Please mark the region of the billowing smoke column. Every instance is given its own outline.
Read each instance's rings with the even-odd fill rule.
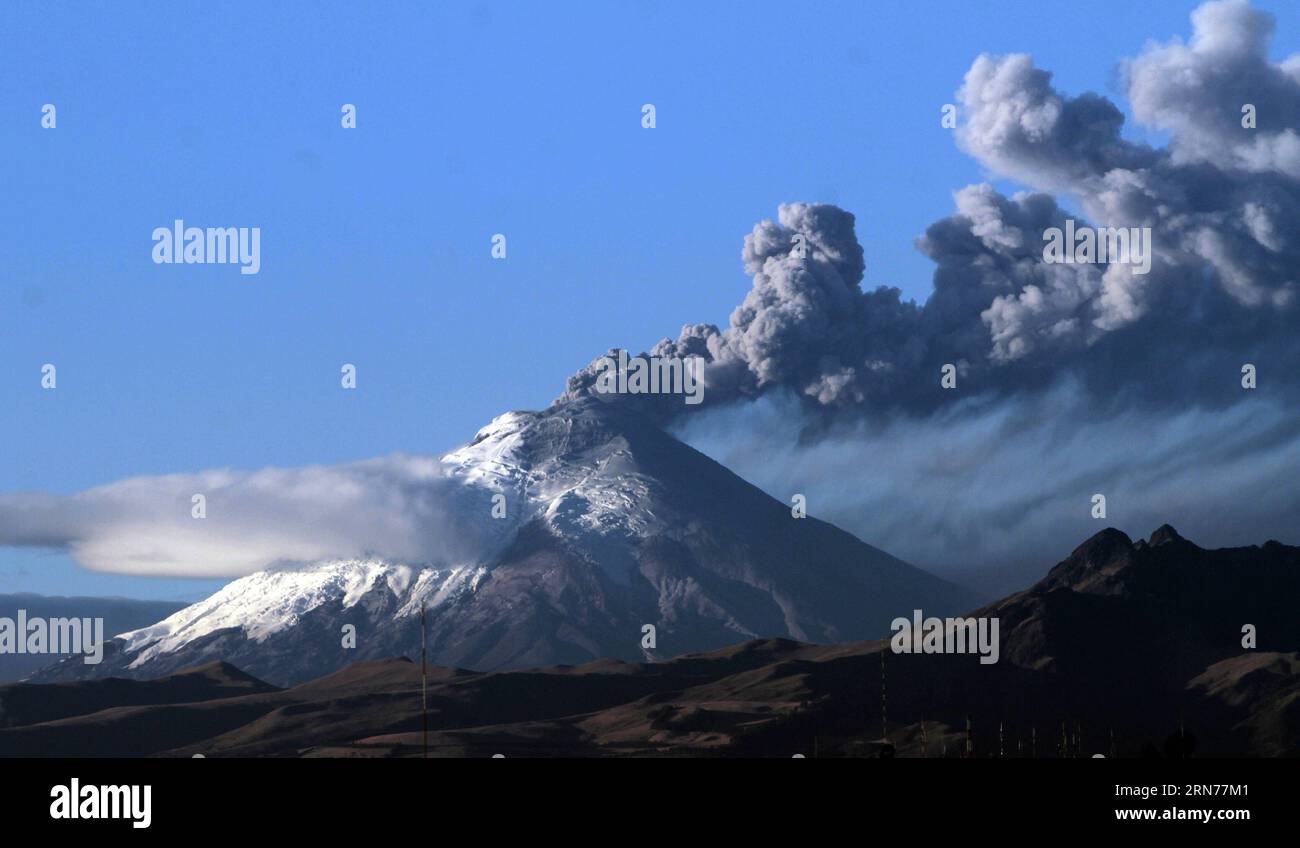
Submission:
[[[1028,187],[1009,198],[985,183],[955,192],[955,213],[929,227],[917,246],[936,263],[931,296],[922,304],[902,300],[897,288],[860,289],[865,267],[851,214],[830,205],[788,204],[746,236],[742,257],[754,285],[725,328],[695,323],[650,353],[706,358],[704,403],[691,408],[670,397],[604,398],[634,406],[778,498],[802,492],[815,513],[912,562],[954,574],[996,595],[1022,587],[1107,523],[1141,535],[1169,521],[1205,545],[1252,544],[1271,537],[1293,543],[1300,498],[1293,477],[1300,450],[1298,278],[1300,270],[1300,57],[1268,62],[1272,17],[1232,0],[1204,4],[1194,14],[1192,40],[1151,47],[1121,68],[1133,117],[1170,138],[1162,149],[1124,138],[1122,111],[1103,96],[1063,96],[1027,55],[978,57],[958,93],[957,143],[990,172]],[[1150,232],[1149,267],[1130,262],[1052,263],[1044,261],[1045,231],[1076,226]],[[562,401],[591,393],[592,370],[571,377]],[[1088,510],[1095,493],[1107,496],[1112,510],[1101,523]],[[955,390],[943,389],[940,370],[950,363],[957,373]],[[1244,365],[1254,365],[1259,388],[1243,386]]]
[[[676,341],[664,339],[651,355],[705,357],[706,408],[779,390],[792,393],[821,418],[870,417],[901,411],[925,415],[954,399],[940,388],[940,368],[955,365],[963,397],[1040,392],[1068,377],[1086,391],[1098,412],[1130,404],[1149,407],[1222,406],[1242,399],[1241,366],[1249,361],[1267,376],[1274,391],[1294,392],[1297,345],[1296,276],[1300,267],[1300,56],[1272,65],[1266,57],[1272,18],[1237,1],[1206,3],[1194,13],[1191,43],[1152,47],[1123,67],[1135,119],[1170,135],[1168,148],[1157,149],[1122,138],[1123,113],[1097,94],[1064,97],[1026,55],[978,57],[959,91],[959,144],[991,172],[1023,182],[1035,191],[1006,197],[985,183],[956,192],[956,213],[930,226],[918,245],[936,264],[933,295],[922,305],[902,300],[897,288],[860,289],[865,265],[850,213],[830,205],[795,203],[781,206],[776,221],[762,221],[745,239],[742,259],[754,285],[724,330],[708,324],[686,325]],[[1131,263],[1064,264],[1044,262],[1044,231],[1073,219],[1078,227],[1150,228],[1151,262],[1148,274]],[[666,420],[688,410],[672,398],[630,398]],[[591,393],[592,367],[570,378],[564,399]],[[1065,211],[1048,191],[1077,199],[1079,214]]]

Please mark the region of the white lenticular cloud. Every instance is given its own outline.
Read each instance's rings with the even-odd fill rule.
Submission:
[[[64,497],[35,493],[0,494],[0,545],[52,547],[66,550],[81,564],[90,569],[139,575],[173,575],[203,577],[236,577],[279,564],[367,556],[409,563],[460,562],[481,554],[486,544],[482,522],[459,520],[485,496],[445,476],[437,457],[397,455],[344,465],[249,471],[212,470],[198,473],[132,478]],[[192,517],[193,495],[204,495],[206,518]]]

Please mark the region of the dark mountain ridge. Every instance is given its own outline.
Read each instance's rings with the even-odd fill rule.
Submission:
[[[1000,619],[1000,662],[985,666],[970,654],[895,654],[886,640],[813,646],[776,637],[652,663],[603,659],[581,665],[498,672],[429,669],[430,754],[436,756],[813,756],[964,756],[988,757],[1127,756],[1295,756],[1300,754],[1300,628],[1293,613],[1300,590],[1300,549],[1277,544],[1205,551],[1163,527],[1144,542],[1109,528],[1088,539],[1033,587],[971,613]],[[27,713],[24,724],[0,730],[0,754],[68,753],[193,756],[420,756],[420,668],[403,658],[358,663],[292,689],[219,695],[193,703],[118,707],[52,721]],[[1243,648],[1241,626],[1254,623],[1259,646]],[[165,722],[169,731],[151,736],[143,729]]]

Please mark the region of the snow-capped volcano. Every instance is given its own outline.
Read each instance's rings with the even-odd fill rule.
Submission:
[[[789,508],[647,421],[615,405],[584,399],[561,402],[542,412],[512,412],[495,419],[468,444],[441,457],[442,474],[455,485],[454,524],[479,541],[477,553],[462,563],[416,564],[359,559],[263,571],[232,582],[217,593],[150,627],[120,635],[98,667],[70,661],[40,673],[39,680],[111,675],[154,676],[219,658],[273,683],[299,682],[363,658],[419,654],[419,609],[427,607],[429,661],[440,665],[495,669],[582,662],[600,657],[645,659],[715,648],[757,636],[784,636],[818,643],[885,636],[892,619],[918,608],[940,615],[975,606],[965,590],[920,571],[815,518],[794,518]],[[654,625],[654,648],[643,648],[644,625]],[[348,646],[348,624],[355,628],[355,646]]]

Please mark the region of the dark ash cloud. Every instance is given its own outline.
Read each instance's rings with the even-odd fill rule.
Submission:
[[[1273,19],[1242,1],[1207,2],[1192,15],[1192,39],[1152,45],[1120,68],[1135,120],[1169,135],[1167,146],[1157,148],[1124,138],[1124,113],[1105,96],[1062,94],[1028,55],[978,56],[958,92],[957,144],[993,175],[1025,186],[1010,197],[983,183],[956,191],[954,213],[929,227],[917,245],[935,264],[932,295],[922,304],[906,300],[892,287],[861,290],[865,262],[850,213],[826,204],[789,203],[747,235],[741,256],[753,287],[725,328],[695,323],[651,351],[660,355],[699,355],[708,359],[703,409],[688,409],[674,399],[631,399],[686,439],[778,497],[809,493],[813,511],[920,565],[991,568],[1028,558],[1047,566],[1097,527],[1087,511],[1092,493],[1110,494],[1110,522],[1138,536],[1169,520],[1206,543],[1243,544],[1292,535],[1300,499],[1290,478],[1300,451],[1300,426],[1292,410],[1300,395],[1300,303],[1300,55],[1274,64],[1267,59]],[[1154,246],[1150,273],[1137,275],[1131,265],[1046,264],[1043,231],[1069,218],[1081,227],[1150,227]],[[572,377],[561,400],[590,392],[589,372]],[[941,367],[950,362],[959,368],[958,390],[940,388]],[[1258,367],[1259,389],[1243,390],[1240,369],[1248,362]],[[1256,108],[1257,128],[1242,127],[1244,104]],[[807,240],[807,254],[795,256],[796,234]]]
[[[1240,367],[1250,361],[1266,376],[1270,392],[1296,392],[1296,277],[1300,264],[1300,114],[1300,57],[1273,66],[1266,58],[1272,19],[1239,1],[1204,4],[1193,16],[1195,32],[1190,44],[1155,45],[1123,67],[1136,116],[1172,134],[1167,150],[1124,140],[1122,111],[1096,94],[1063,95],[1027,55],[977,57],[958,92],[961,120],[956,141],[992,173],[1024,182],[1028,190],[1008,198],[986,183],[956,192],[954,214],[930,226],[917,245],[936,263],[932,295],[922,304],[904,300],[896,288],[861,289],[865,265],[851,213],[825,204],[789,203],[745,237],[742,259],[753,286],[724,329],[708,324],[687,325],[676,340],[664,339],[650,354],[705,357],[706,406],[756,398],[772,391],[791,392],[819,419],[935,412],[955,399],[939,387],[940,370],[946,363],[958,366],[960,395],[1042,392],[1069,376],[1101,409],[1146,406],[1221,408],[1241,400]],[[1044,229],[1063,226],[1069,217],[1081,227],[1150,227],[1155,255],[1147,275],[1126,264],[1048,264],[1043,261]],[[667,421],[685,410],[671,399],[633,399]],[[590,367],[571,378],[562,399],[591,392]],[[1241,127],[1241,105],[1248,102],[1260,107],[1260,130]],[[1052,192],[1074,199],[1080,213],[1064,210]],[[797,237],[805,239],[805,256],[795,253]]]

